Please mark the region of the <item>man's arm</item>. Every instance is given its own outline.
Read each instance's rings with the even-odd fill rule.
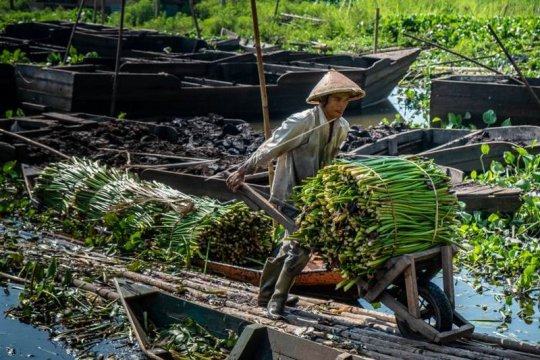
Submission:
[[[271,137],[264,142],[251,156],[248,160],[242,164],[238,170],[233,173],[228,177],[227,182],[228,187],[233,191],[237,191],[244,181],[245,175],[253,173],[260,165],[267,163],[271,160],[299,146],[310,134],[304,134],[307,128],[307,122],[305,116],[296,116],[296,114],[284,121],[280,127],[274,131]]]

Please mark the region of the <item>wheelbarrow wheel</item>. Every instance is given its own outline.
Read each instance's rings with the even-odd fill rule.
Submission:
[[[420,311],[421,319],[433,327],[440,332],[451,330],[453,323],[453,310],[451,304],[446,295],[439,287],[431,282],[423,285],[418,284],[418,294],[419,300],[418,304]],[[418,340],[427,340],[422,334],[412,329],[405,320],[396,315],[396,319],[397,325],[402,335],[407,338]],[[406,291],[401,291],[397,298],[402,304],[407,305]]]

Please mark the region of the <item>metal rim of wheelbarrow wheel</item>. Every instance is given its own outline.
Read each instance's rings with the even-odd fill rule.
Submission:
[[[418,285],[419,306],[421,314],[421,318],[430,325],[440,332],[451,330],[453,323],[453,310],[451,304],[446,295],[438,286],[431,282],[422,285]],[[402,335],[407,338],[417,340],[426,340],[425,336],[411,328],[405,320],[400,318],[396,314],[396,319],[397,325]],[[406,292],[402,290],[398,296],[398,300],[405,305],[407,304]]]

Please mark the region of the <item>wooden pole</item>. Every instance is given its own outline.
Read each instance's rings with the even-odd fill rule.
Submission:
[[[405,36],[421,42],[423,42],[435,47],[446,51],[457,56],[469,61],[481,67],[500,75],[506,76],[508,76],[503,73],[495,69],[481,63],[475,60],[464,55],[458,53],[452,50],[440,45],[430,41],[423,39],[417,37],[413,35],[405,33]],[[516,81],[521,84],[523,84],[521,80],[516,79],[512,77],[509,77],[512,79]]]
[[[105,0],[101,0],[101,24],[104,24],[105,22]]]
[[[72,44],[72,42],[76,29],[81,17],[84,0],[80,0],[80,2],[75,23],[73,25],[71,33],[65,51],[63,62],[65,64],[67,61]]]
[[[94,0],[93,3],[93,11],[92,22],[95,23],[97,18],[97,1],[99,0]]]
[[[376,53],[378,49],[378,41],[379,25],[379,21],[380,11],[378,7],[376,9],[375,19],[374,30],[374,38],[373,42],[374,42],[373,52]]]
[[[154,16],[157,17],[159,16],[159,12],[160,4],[159,0],[155,0],[154,5]]]
[[[501,48],[518,74],[521,79],[535,101],[540,109],[540,99],[530,85],[528,81],[519,68],[512,57],[507,50],[489,23],[488,28],[498,44]]]
[[[276,0],[274,12],[274,17],[276,17],[278,13],[279,6],[280,0]]]
[[[16,138],[30,144],[35,146],[40,147],[65,159],[71,158],[67,155],[63,153],[48,146],[33,140],[18,134],[5,130],[0,128],[0,133]]]
[[[255,0],[250,0],[253,23],[253,27],[255,42],[256,55],[261,97],[262,104],[263,122],[264,131],[266,140],[271,136],[269,118],[268,99],[264,71],[264,64],[263,64],[259,30],[257,12]],[[274,171],[272,162],[268,162],[269,180],[269,184],[272,186]]]
[[[116,112],[116,102],[118,87],[118,78],[120,63],[122,43],[123,32],[125,9],[125,4],[126,0],[121,0],[121,9],[120,26],[118,35],[117,48],[115,63],[115,71],[113,79],[112,99],[111,103],[110,116],[115,116]]]
[[[201,39],[201,32],[199,27],[197,18],[195,13],[193,0],[189,0],[189,5],[192,17],[196,31],[198,40],[199,39]]]

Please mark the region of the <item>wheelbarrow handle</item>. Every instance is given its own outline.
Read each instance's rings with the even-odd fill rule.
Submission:
[[[267,213],[273,220],[282,225],[290,234],[298,229],[294,221],[282,213],[277,209],[266,199],[262,196],[255,190],[251,186],[244,182],[240,187],[238,191],[239,194],[250,200],[254,203],[261,209]],[[228,177],[230,173],[228,171],[224,171],[223,174]]]

